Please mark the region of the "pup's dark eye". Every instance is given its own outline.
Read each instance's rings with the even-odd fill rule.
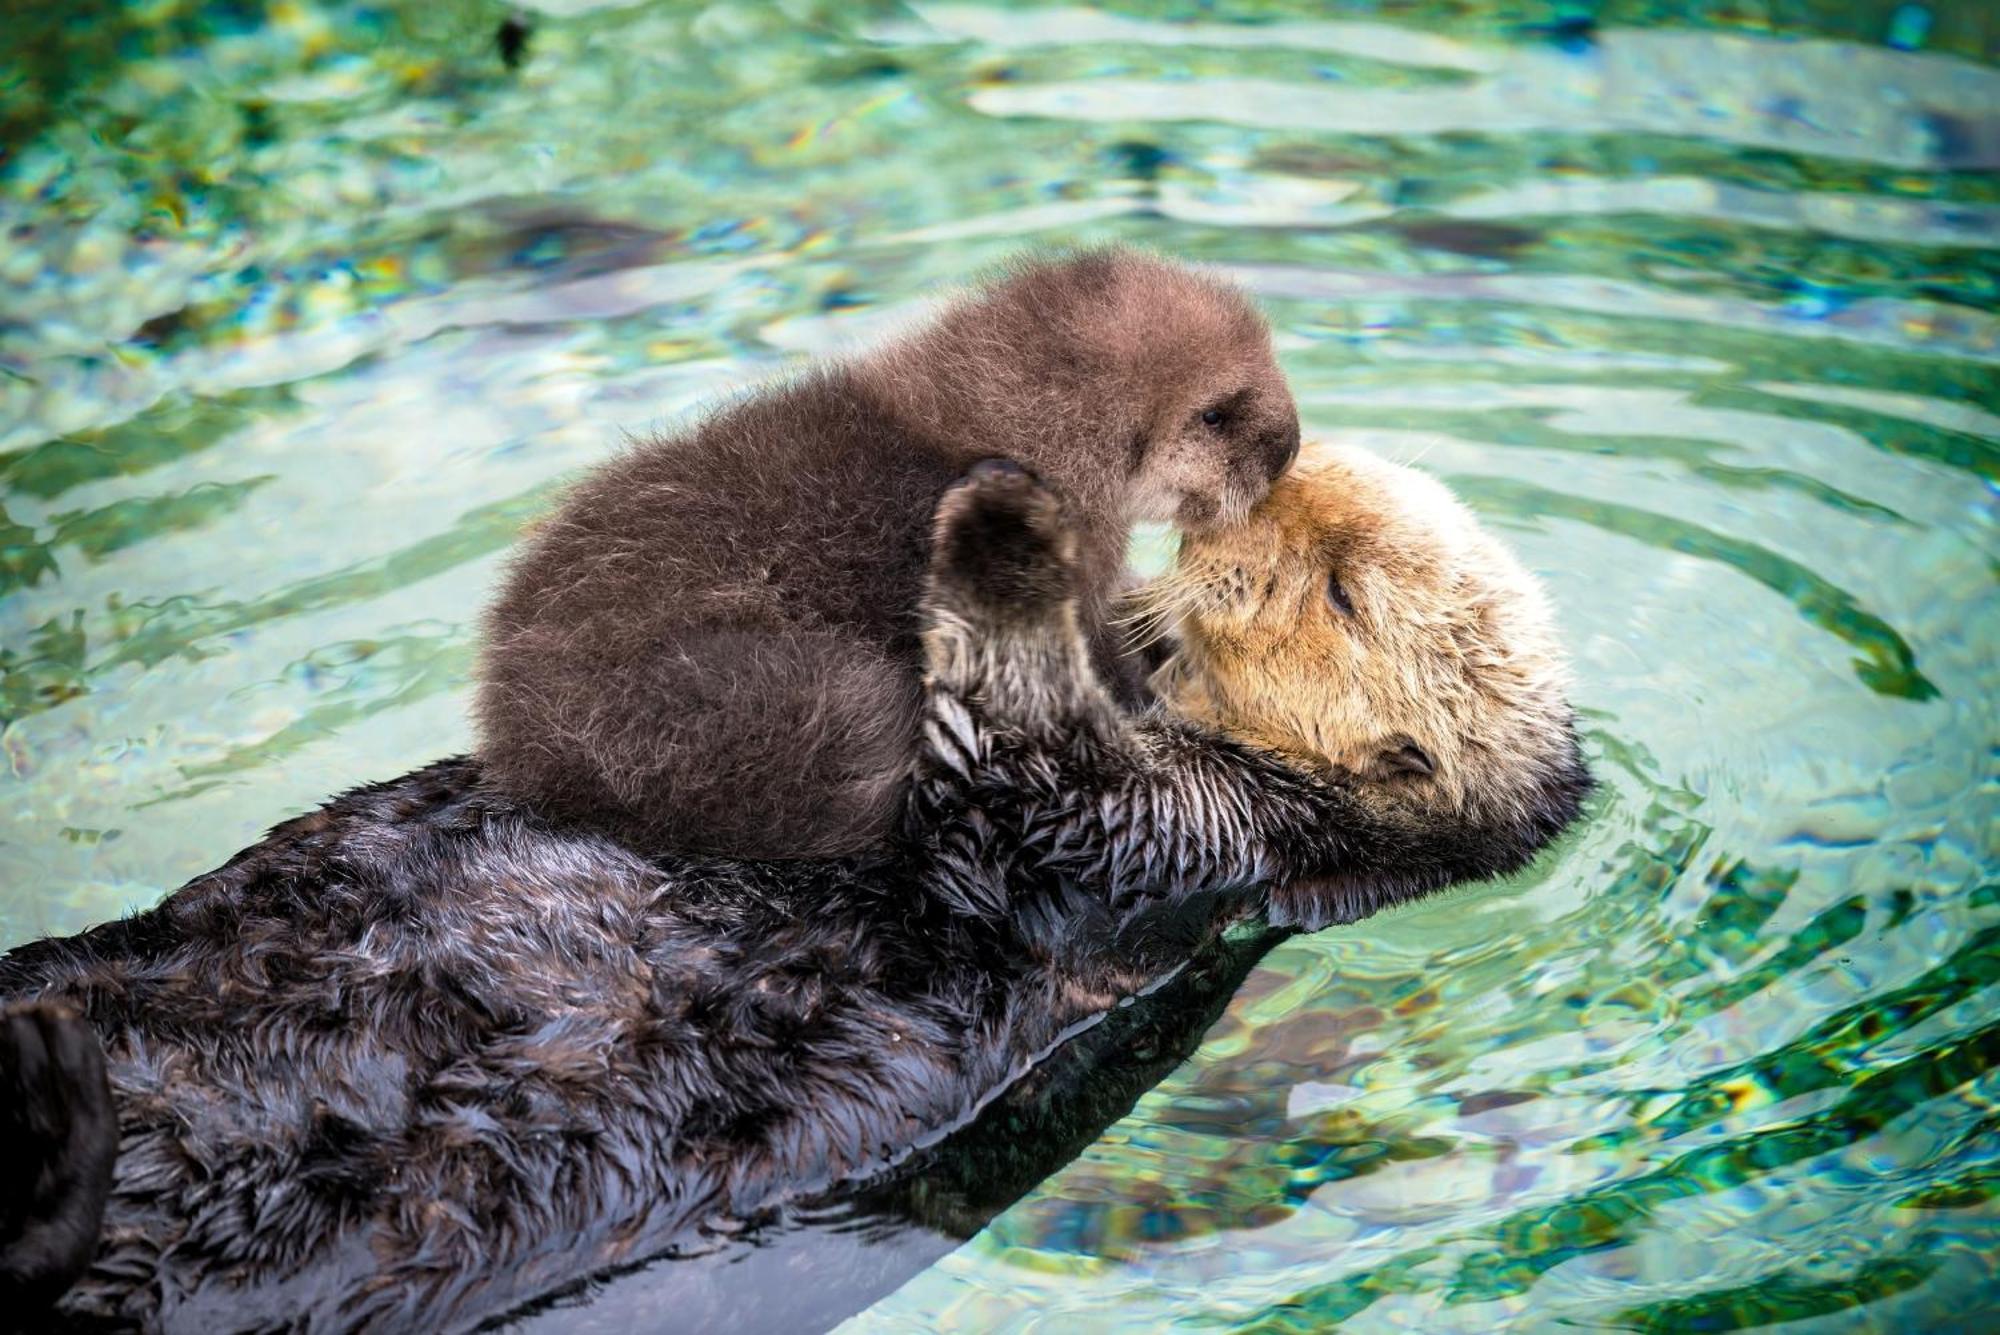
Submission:
[[[1329,575],[1327,583],[1327,596],[1330,603],[1343,615],[1351,617],[1355,612],[1354,605],[1336,573]]]
[[[1211,408],[1204,411],[1201,415],[1201,419],[1204,424],[1215,427],[1223,422],[1225,415],[1220,409]]]

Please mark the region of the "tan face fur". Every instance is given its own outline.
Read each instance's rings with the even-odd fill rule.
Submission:
[[[1176,625],[1182,646],[1156,676],[1154,686],[1175,711],[1286,755],[1305,768],[1344,771],[1386,800],[1423,810],[1509,814],[1533,802],[1538,783],[1573,763],[1566,667],[1548,607],[1536,582],[1440,483],[1355,448],[1309,446],[1300,462],[1236,528],[1184,535],[1176,567],[1150,594],[1153,607]]]

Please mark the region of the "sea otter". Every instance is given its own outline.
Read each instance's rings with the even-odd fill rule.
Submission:
[[[0,1068],[14,1084],[101,1115],[105,1095],[77,1054],[102,1040],[119,1137],[99,1247],[59,1254],[47,1229],[0,1239],[0,1275],[54,1290],[88,1264],[57,1310],[64,1321],[153,1328],[465,1329],[616,1266],[781,1216],[798,1202],[866,1188],[964,1121],[1067,1036],[1166,974],[1230,922],[1266,910],[1297,924],[1349,921],[1442,884],[1516,868],[1574,817],[1588,784],[1569,721],[1507,669],[1509,633],[1534,635],[1533,656],[1552,652],[1539,602],[1487,625],[1498,640],[1380,638],[1383,672],[1392,645],[1465,658],[1453,671],[1502,666],[1484,710],[1529,712],[1522,772],[1451,782],[1455,764],[1512,770],[1517,760],[1426,731],[1430,771],[1342,765],[1350,738],[1329,729],[1284,753],[1157,710],[1134,718],[1098,677],[1085,633],[1078,540],[1053,493],[1012,465],[984,465],[941,502],[926,593],[924,708],[905,824],[883,851],[862,858],[762,863],[642,855],[595,831],[563,826],[489,786],[476,760],[453,760],[334,800],[134,918],[18,949],[0,961],[0,995],[18,1007],[0,1033]],[[0,1111],[0,1149],[37,1182],[90,1182],[90,1149],[54,1142],[40,1121]],[[26,1015],[54,1059],[27,1073],[7,1041]],[[1472,582],[1518,571],[1484,560],[1407,569]],[[90,1206],[59,1190],[31,1207],[35,1218],[79,1218]],[[1191,643],[1228,604],[1220,597],[1183,609]],[[1324,642],[1294,637],[1302,677],[1323,671]],[[1421,542],[1421,521],[1465,523],[1460,514],[1422,510],[1398,537]],[[1375,553],[1340,567],[1365,590],[1373,585]],[[1192,690],[1201,668],[1185,660],[1169,677]],[[1472,590],[1453,606],[1493,609]]]
[[[493,786],[549,815],[595,827],[639,849],[768,859],[856,854],[890,834],[916,752],[921,703],[920,599],[930,521],[939,497],[973,462],[997,455],[1030,467],[1065,499],[1076,536],[1079,613],[1105,673],[1134,695],[1141,674],[1123,664],[1107,619],[1134,521],[1163,521],[1197,532],[1239,521],[1297,453],[1297,416],[1258,311],[1236,290],[1187,266],[1114,248],[1020,263],[907,336],[853,359],[821,366],[749,396],[683,432],[644,443],[589,475],[524,546],[486,620],[476,704],[479,756]]]
[[[1279,754],[1303,769],[1348,775],[1382,818],[1487,841],[1537,843],[1547,794],[1564,791],[1578,776],[1566,658],[1540,585],[1440,482],[1358,448],[1317,446],[1240,526],[1184,537],[1173,572],[1141,592],[1141,617],[1172,634],[1172,648],[1153,683],[1177,714]]]

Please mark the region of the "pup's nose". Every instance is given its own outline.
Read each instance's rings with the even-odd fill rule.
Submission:
[[[1301,432],[1295,417],[1286,427],[1271,432],[1264,441],[1269,469],[1269,476],[1273,482],[1287,471],[1299,454],[1301,442]]]

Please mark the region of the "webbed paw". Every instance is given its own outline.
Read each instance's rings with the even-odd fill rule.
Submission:
[[[1025,468],[1005,459],[978,462],[939,502],[934,523],[931,576],[935,596],[961,614],[1035,615],[1064,602],[1074,594],[1076,540],[1066,521],[1061,500]]]

